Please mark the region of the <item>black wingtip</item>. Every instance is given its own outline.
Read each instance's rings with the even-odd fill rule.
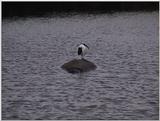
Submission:
[[[88,48],[89,50],[89,46],[84,43],[81,43]]]
[[[82,48],[78,48],[78,55],[81,55],[82,51]]]

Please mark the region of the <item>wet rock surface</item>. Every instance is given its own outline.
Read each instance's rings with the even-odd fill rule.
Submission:
[[[96,69],[96,65],[93,63],[85,59],[74,59],[70,61],[61,66],[62,68],[70,73],[81,73],[89,71]]]

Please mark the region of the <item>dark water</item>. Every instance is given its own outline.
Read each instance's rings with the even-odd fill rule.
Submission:
[[[158,119],[159,113],[158,95],[159,91],[159,81],[158,76],[159,72],[158,67],[158,58],[159,54],[158,45],[158,12],[123,12],[125,13],[103,14],[76,14],[72,16],[54,16],[34,18],[6,19],[2,20],[2,119],[86,119],[129,119],[131,120],[136,119],[140,120],[144,119],[149,120],[154,119]],[[97,68],[96,70],[81,74],[70,74],[60,68],[64,63],[78,57],[77,54],[77,45],[81,42],[87,43],[90,49],[86,57],[86,59],[96,64]]]

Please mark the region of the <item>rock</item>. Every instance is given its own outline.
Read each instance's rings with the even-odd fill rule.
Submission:
[[[70,61],[61,66],[61,68],[65,70],[70,73],[80,73],[90,71],[96,69],[96,65],[93,63],[85,59],[74,59]]]

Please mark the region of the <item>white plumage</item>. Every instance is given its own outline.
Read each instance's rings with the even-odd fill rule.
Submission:
[[[85,56],[89,48],[86,44],[80,44],[78,47],[78,55],[81,55],[81,58],[84,58],[84,54]]]

